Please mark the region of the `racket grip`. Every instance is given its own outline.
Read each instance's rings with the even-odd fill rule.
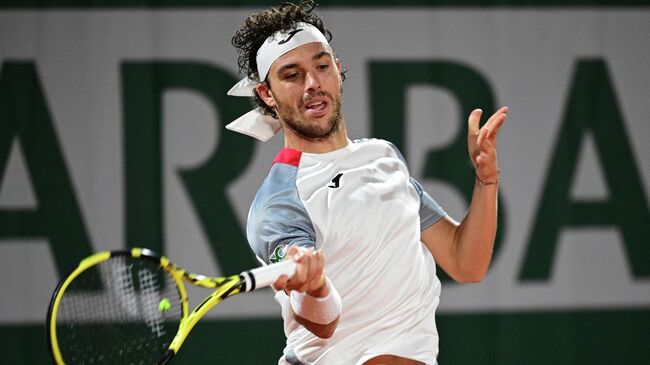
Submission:
[[[165,355],[158,363],[158,365],[164,365],[168,364],[175,354],[174,350],[169,349],[165,354]]]
[[[247,271],[241,273],[240,275],[245,283],[245,292],[251,291],[269,286],[275,282],[281,275],[286,275],[290,277],[296,272],[297,263],[292,260],[285,260],[278,263],[273,264],[260,267]]]

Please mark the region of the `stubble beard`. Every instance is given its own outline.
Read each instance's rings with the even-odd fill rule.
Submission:
[[[295,134],[304,139],[314,141],[320,141],[325,140],[338,131],[340,127],[342,118],[341,107],[341,97],[342,91],[335,99],[328,93],[323,91],[319,91],[303,101],[299,106],[300,110],[305,103],[312,97],[321,96],[327,96],[333,104],[333,112],[326,125],[322,127],[316,123],[311,123],[301,118],[299,112],[290,106],[276,100],[277,107],[276,112],[279,117],[284,123],[286,128],[288,128]]]

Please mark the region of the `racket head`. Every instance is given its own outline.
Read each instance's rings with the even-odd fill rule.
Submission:
[[[52,297],[48,311],[47,324],[48,345],[54,364],[156,364],[167,350],[174,338],[181,322],[188,314],[187,294],[182,281],[182,274],[169,269],[169,260],[146,249],[136,249],[128,251],[104,251],[86,258],[60,281]]]

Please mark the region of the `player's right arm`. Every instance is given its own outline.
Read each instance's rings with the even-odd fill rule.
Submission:
[[[325,258],[321,250],[305,249],[294,246],[287,248],[286,259],[293,260],[298,263],[295,274],[290,278],[283,275],[273,285],[276,290],[284,290],[290,298],[289,303],[289,314],[300,324],[315,335],[321,338],[330,338],[334,333],[338,324],[342,305],[340,297],[324,273]]]
[[[275,290],[282,291],[275,298],[282,307],[285,320],[294,321],[303,326],[315,335],[324,338],[331,337],[337,325],[341,309],[341,299],[330,281],[326,279],[324,271],[325,258],[321,251],[316,251],[316,233],[309,214],[299,196],[296,184],[297,167],[291,163],[277,162],[272,167],[267,177],[255,197],[250,209],[247,225],[247,237],[250,245],[258,259],[268,265],[284,259],[291,259],[298,263],[296,272],[291,278],[283,277],[274,284]]]

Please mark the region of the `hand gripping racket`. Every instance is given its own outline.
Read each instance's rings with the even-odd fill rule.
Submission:
[[[178,351],[194,326],[209,310],[227,297],[269,286],[282,274],[290,276],[295,272],[296,263],[289,260],[243,272],[229,277],[207,277],[190,273],[170,262],[166,257],[158,255],[147,249],[135,248],[129,251],[106,251],[97,253],[81,261],[79,265],[60,281],[51,299],[47,319],[47,336],[51,355],[55,364],[129,364],[160,365],[167,364]],[[187,292],[184,283],[188,283],[213,290],[193,311],[189,313]]]

